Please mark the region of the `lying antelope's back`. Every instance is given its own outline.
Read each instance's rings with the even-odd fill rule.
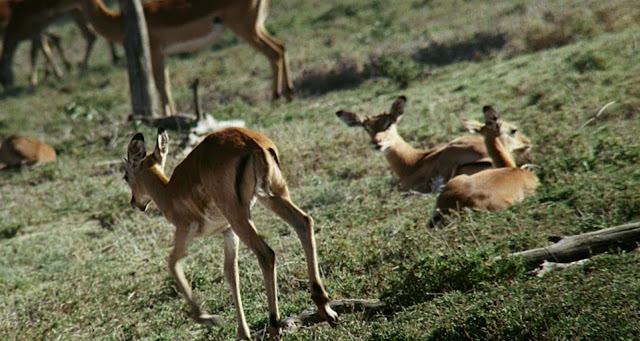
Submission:
[[[28,137],[18,137],[14,136],[6,139],[0,144],[0,169],[4,166],[17,166],[23,164],[28,164],[54,162],[57,156],[55,150],[50,146],[34,138]]]
[[[497,211],[508,207],[516,203],[533,194],[539,182],[537,177],[532,173],[526,170],[519,168],[498,168],[483,171],[470,176],[466,175],[461,175],[454,178],[445,186],[437,201],[436,206],[440,211],[454,210],[464,207],[469,207],[482,208],[491,211]]]

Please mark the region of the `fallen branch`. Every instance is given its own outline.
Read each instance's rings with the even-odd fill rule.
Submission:
[[[625,251],[629,251],[637,248],[640,241],[640,222],[616,226],[596,231],[573,236],[556,238],[557,242],[549,246],[510,254],[509,257],[523,257],[529,270],[537,268],[545,261],[560,263],[568,263],[588,258],[596,254],[603,253],[612,250]]]
[[[159,127],[170,130],[175,130],[180,131],[184,130],[189,131],[198,124],[198,119],[190,116],[184,115],[175,115],[163,117],[157,117],[137,116],[132,114],[128,117],[128,121],[138,120],[145,124],[149,126],[155,127]]]
[[[344,299],[331,301],[329,304],[332,309],[340,315],[362,312],[365,314],[365,318],[370,318],[381,313],[385,313],[388,309],[385,303],[375,299]],[[318,313],[315,306],[307,309],[297,314],[286,318],[282,320],[281,325],[283,333],[293,333],[300,329],[300,327],[312,325],[324,322]],[[265,328],[252,334],[252,340],[265,340],[267,336],[267,329]]]

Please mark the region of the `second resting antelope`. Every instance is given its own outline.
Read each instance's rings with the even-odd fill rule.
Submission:
[[[39,140],[31,137],[15,136],[4,139],[0,144],[0,169],[20,167],[23,166],[35,166],[56,161],[57,155],[54,148]]]
[[[280,318],[278,310],[275,253],[258,233],[251,219],[251,208],[256,199],[294,228],[300,240],[305,253],[311,296],[321,317],[332,324],[337,323],[338,315],[330,308],[328,297],[320,278],[316,255],[316,248],[312,218],[301,210],[291,201],[276,147],[273,142],[262,134],[242,128],[228,128],[209,135],[176,167],[170,179],[164,175],[164,167],[168,149],[168,135],[163,129],[159,129],[155,147],[151,153],[146,152],[143,134],[137,133],[128,144],[125,178],[132,192],[131,205],[144,211],[152,200],[166,218],[175,226],[174,246],[168,260],[170,272],[176,282],[178,288],[190,305],[193,318],[201,324],[221,325],[219,317],[205,313],[194,299],[189,283],[186,279],[180,261],[186,254],[188,247],[195,238],[217,233],[224,234],[224,276],[230,286],[237,313],[239,339],[248,339],[251,335],[246,322],[241,300],[237,260],[238,240],[242,241],[257,257],[265,282],[269,314],[269,335],[273,340],[280,334]]]
[[[512,154],[503,144],[500,138],[504,133],[504,125],[495,109],[486,105],[483,109],[486,124],[482,130],[487,151],[492,159],[495,168],[482,171],[472,175],[460,175],[451,179],[444,187],[437,199],[436,206],[432,219],[432,225],[437,224],[443,214],[466,207],[494,211],[506,208],[532,195],[539,184],[537,176],[530,171],[517,167]]]
[[[493,167],[482,136],[476,135],[470,135],[457,138],[445,145],[426,150],[418,150],[409,145],[397,132],[397,124],[403,116],[407,100],[405,96],[400,96],[393,102],[390,112],[383,112],[373,116],[363,118],[357,114],[346,110],[341,110],[336,113],[339,118],[350,127],[363,127],[370,136],[372,147],[384,153],[393,173],[400,181],[401,190],[416,190],[422,192],[436,192],[440,185],[459,174],[473,174]],[[509,152],[526,153],[530,147],[531,143],[526,137],[519,133],[513,125],[505,124],[510,128],[508,132],[498,137],[501,143]],[[464,123],[470,129],[476,128],[471,120]]]

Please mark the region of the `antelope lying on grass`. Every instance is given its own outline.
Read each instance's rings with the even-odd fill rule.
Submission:
[[[500,138],[504,133],[503,125],[498,114],[493,107],[486,105],[483,109],[485,120],[483,131],[486,148],[493,161],[495,168],[482,171],[472,175],[460,175],[453,178],[445,185],[441,193],[437,199],[436,206],[432,219],[432,224],[436,224],[447,212],[465,207],[497,211],[508,207],[532,195],[539,183],[537,176],[529,171],[517,167],[513,157]]]
[[[269,316],[269,333],[271,338],[276,338],[280,332],[280,320],[278,310],[275,253],[259,235],[251,219],[250,209],[256,198],[265,206],[293,227],[297,233],[305,252],[311,295],[321,316],[334,325],[339,317],[329,306],[328,298],[319,276],[312,218],[297,207],[290,199],[285,179],[280,167],[277,149],[273,142],[261,134],[242,128],[228,128],[209,135],[176,167],[170,179],[165,176],[163,171],[168,148],[168,137],[164,129],[159,129],[154,151],[147,154],[142,133],[136,134],[129,143],[125,177],[132,191],[131,205],[144,211],[152,199],[168,220],[175,225],[174,247],[168,259],[169,270],[192,310],[192,316],[196,322],[211,325],[221,325],[219,317],[205,313],[194,298],[179,261],[185,256],[188,246],[195,238],[217,233],[224,234],[224,275],[230,286],[237,311],[239,339],[245,339],[251,337],[242,308],[237,262],[238,238],[255,253],[262,271],[267,293]]]
[[[56,161],[56,151],[50,146],[34,138],[28,137],[20,137],[15,136],[5,139],[0,145],[0,169],[15,167],[37,165]]]
[[[406,103],[406,96],[401,96],[392,103],[390,112],[385,112],[369,117],[361,118],[358,114],[343,110],[336,112],[337,116],[349,126],[362,126],[370,136],[373,148],[384,153],[394,175],[399,178],[401,189],[406,190],[415,190],[423,192],[436,192],[440,184],[445,183],[451,178],[460,174],[473,174],[493,167],[482,136],[475,135],[463,136],[452,141],[445,145],[428,150],[417,150],[404,141],[397,131],[397,124],[403,115]],[[529,140],[521,134],[514,127],[510,132],[499,137],[501,144],[510,151],[526,152],[530,146]]]

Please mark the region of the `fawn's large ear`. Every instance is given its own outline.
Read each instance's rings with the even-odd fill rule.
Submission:
[[[500,117],[496,110],[491,106],[485,106],[483,107],[483,111],[485,122],[485,127],[496,133],[498,136],[500,133],[500,127],[501,123],[500,121]]]
[[[146,155],[146,150],[145,146],[144,137],[141,133],[138,133],[133,136],[128,146],[127,153],[127,166],[132,167],[137,167],[142,161]]]
[[[344,110],[340,110],[336,112],[336,116],[341,119],[344,123],[351,127],[356,126],[362,126],[363,121],[362,121],[361,117],[357,114],[349,111]]]
[[[406,105],[407,100],[406,96],[402,95],[397,98],[393,103],[390,110],[390,114],[397,120],[403,115]]]
[[[158,128],[158,133],[155,147],[154,151],[154,155],[161,165],[162,168],[164,168],[165,163],[168,152],[168,143],[169,141],[167,132],[162,128]]]
[[[459,119],[461,122],[465,130],[472,133],[481,133],[484,126],[484,124],[478,121],[477,120],[460,117]]]

